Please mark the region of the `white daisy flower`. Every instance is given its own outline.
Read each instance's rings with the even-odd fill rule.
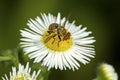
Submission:
[[[31,68],[29,68],[29,63],[27,63],[25,69],[23,65],[19,64],[18,70],[17,71],[16,67],[12,67],[12,72],[10,72],[10,77],[9,79],[5,73],[5,77],[2,77],[2,80],[36,80],[39,74],[40,74],[40,69],[38,72],[34,71],[33,72],[31,76]]]
[[[102,65],[101,63],[100,69],[103,73],[104,77],[105,75],[106,80],[118,80],[118,76],[116,72],[115,71],[113,66],[109,64],[103,63]],[[102,76],[101,75],[101,77],[102,77]]]
[[[48,70],[52,68],[58,69],[59,68],[60,70],[72,69],[72,70],[79,69],[80,65],[79,62],[83,63],[84,64],[89,63],[90,59],[90,58],[94,58],[95,52],[92,44],[95,42],[94,37],[87,37],[93,32],[87,32],[86,29],[87,29],[86,27],[82,28],[82,25],[76,26],[74,21],[71,23],[69,23],[67,19],[64,17],[65,18],[61,18],[61,14],[59,12],[57,16],[58,17],[56,17],[49,13],[48,15],[47,15],[43,13],[40,17],[35,18],[35,20],[31,19],[29,20],[27,24],[29,26],[28,30],[26,27],[24,30],[20,30],[21,32],[22,37],[21,40],[21,45],[26,54],[28,54],[31,59],[34,58],[34,62],[40,63],[43,65],[48,67]]]

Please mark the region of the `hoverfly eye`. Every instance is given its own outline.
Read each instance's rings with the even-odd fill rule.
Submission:
[[[55,24],[55,27],[58,28],[58,24]]]

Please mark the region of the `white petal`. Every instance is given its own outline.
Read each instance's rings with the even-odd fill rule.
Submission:
[[[60,24],[60,23],[61,19],[60,21],[61,17],[60,13],[58,13],[56,21],[56,23]]]
[[[46,14],[41,14],[41,16],[44,22],[46,28],[50,25],[46,16]]]
[[[49,51],[45,51],[38,54],[42,54],[40,55],[35,55],[37,56],[34,61],[35,62],[40,62],[47,56],[48,52]]]
[[[43,30],[48,28],[49,27],[45,26],[45,24],[41,18],[37,16],[36,20],[39,24],[41,27],[42,29],[43,27]]]
[[[66,19],[65,16],[61,21],[61,25],[64,26],[66,26],[64,24]]]

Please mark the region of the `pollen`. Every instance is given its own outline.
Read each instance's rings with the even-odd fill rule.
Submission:
[[[62,35],[59,37],[61,37],[61,41],[60,39],[60,38],[59,38],[57,33],[52,33],[50,34],[46,31],[43,36],[43,42],[46,47],[51,50],[59,52],[63,52],[66,51],[71,48],[73,44],[73,40],[70,34],[70,38],[68,39],[63,40],[63,36]],[[66,35],[66,37],[67,37],[67,36]]]

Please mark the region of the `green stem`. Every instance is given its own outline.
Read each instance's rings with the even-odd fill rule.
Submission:
[[[7,61],[12,59],[8,56],[2,57],[4,56],[0,56],[0,61]]]

